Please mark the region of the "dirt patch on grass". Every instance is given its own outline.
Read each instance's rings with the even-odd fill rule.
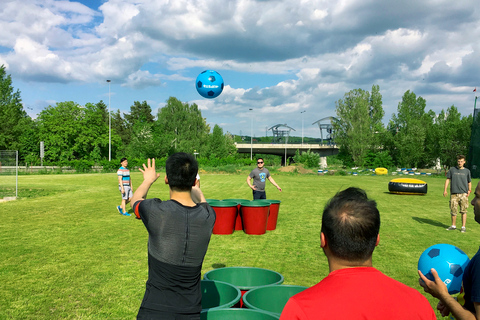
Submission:
[[[313,173],[315,172],[311,169],[307,169],[300,165],[295,165],[297,166],[289,166],[283,167],[278,169],[278,171],[283,172],[295,172],[296,169],[298,171],[296,172],[303,174]]]

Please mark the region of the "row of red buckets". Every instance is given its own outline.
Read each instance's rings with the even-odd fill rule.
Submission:
[[[212,270],[206,273],[202,282],[202,315],[201,319],[215,320],[220,319],[225,320],[230,319],[241,320],[267,320],[278,319],[285,305],[290,297],[306,289],[308,287],[292,285],[283,285],[284,277],[279,273],[275,271],[266,269],[249,267],[225,267]]]
[[[214,210],[216,214],[216,221],[213,230],[213,234],[231,234],[236,230],[243,230],[246,234],[257,235],[265,234],[267,230],[271,231],[276,229],[277,221],[281,200],[260,200],[230,199],[219,200],[211,199],[207,199],[207,201]]]

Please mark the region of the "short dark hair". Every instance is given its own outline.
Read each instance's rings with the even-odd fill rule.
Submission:
[[[191,189],[195,182],[196,177],[198,170],[198,164],[196,160],[193,155],[182,152],[180,152],[172,155],[167,159],[166,164],[166,174],[170,188],[176,191],[187,191]]]
[[[258,158],[257,159],[257,163],[260,159],[261,160],[264,162],[264,159],[260,157]]]
[[[457,156],[457,160],[464,159],[465,160],[466,159],[465,156],[460,154],[460,155]]]
[[[125,158],[124,156],[122,159],[121,157],[120,164],[124,161],[127,160],[126,156]]]
[[[326,238],[328,246],[333,255],[344,260],[355,261],[364,261],[371,256],[375,248],[376,242],[380,227],[380,216],[374,200],[370,200],[364,190],[354,187],[350,187],[336,194],[325,206],[322,217],[322,225],[321,230],[324,234]]]

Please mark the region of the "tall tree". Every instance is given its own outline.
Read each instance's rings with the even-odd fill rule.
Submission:
[[[79,158],[75,144],[77,137],[81,130],[80,122],[83,116],[82,111],[78,104],[74,103],[73,101],[57,103],[56,106],[49,106],[40,112],[36,120],[38,125],[39,133],[39,140],[45,142],[45,160],[50,162],[67,161]]]
[[[32,123],[30,118],[24,110],[19,90],[15,91],[12,85],[11,75],[7,75],[3,64],[0,68],[0,146],[0,150],[23,150],[22,141],[22,135]],[[20,157],[23,158],[24,154],[20,154]]]
[[[45,160],[51,162],[66,161],[78,159],[93,160],[97,161],[108,158],[109,139],[108,116],[108,112],[105,105],[102,101],[96,104],[88,103],[83,107],[72,101],[58,103],[54,106],[49,106],[40,112],[36,120],[36,124],[38,128],[38,136],[40,140],[45,142]],[[116,133],[112,131],[112,156],[121,143],[120,138]]]
[[[126,120],[122,117],[122,113],[118,109],[116,112],[112,112],[111,117],[111,123],[112,131],[116,133],[119,136],[121,140],[121,148],[120,146],[119,152],[123,152],[124,149],[129,145],[131,140],[132,130],[129,126]]]
[[[156,134],[163,136],[166,144],[163,148],[167,149],[172,148],[176,152],[180,151],[192,153],[196,150],[203,150],[207,145],[207,140],[210,129],[206,121],[202,116],[201,112],[196,104],[183,103],[174,97],[170,97],[165,107],[161,108],[158,114]]]
[[[208,142],[208,149],[207,151],[208,157],[224,158],[235,153],[236,149],[234,144],[231,135],[227,134],[224,135],[223,130],[219,125],[215,124],[211,134],[209,135]]]
[[[130,127],[132,127],[139,123],[145,124],[146,123],[154,123],[154,116],[151,114],[152,110],[146,101],[144,101],[141,103],[138,101],[134,101],[134,104],[130,108],[130,114],[124,114],[124,117]]]
[[[109,143],[108,110],[106,105],[101,100],[98,104],[87,103],[81,111],[83,115],[79,120],[78,124],[80,129],[75,140],[74,148],[79,158],[93,160],[108,159]],[[112,145],[115,145],[115,141],[119,138],[112,134]]]
[[[398,165],[406,167],[416,167],[425,164],[426,155],[425,150],[425,145],[427,134],[427,129],[430,127],[433,120],[430,114],[425,112],[426,100],[421,97],[417,97],[415,93],[409,90],[404,93],[401,101],[398,105],[397,114],[393,114],[392,118],[388,126],[391,136],[392,141],[390,151],[395,160]]]
[[[372,85],[372,95],[367,91],[360,89],[355,89],[345,94],[344,98],[337,101],[336,106],[337,121],[334,123],[335,137],[336,142],[340,147],[342,153],[350,155],[355,165],[362,166],[369,151],[380,149],[380,140],[377,135],[383,131],[382,119],[384,114],[382,103],[382,99],[378,85]]]
[[[152,110],[149,104],[145,100],[141,103],[138,101],[134,101],[134,103],[130,108],[130,113],[124,113],[124,117],[123,122],[118,113],[115,119],[116,127],[122,137],[123,146],[121,147],[119,151],[129,155],[129,157],[142,158],[155,157],[155,147],[153,134],[154,116],[151,114]]]
[[[442,109],[437,119],[438,129],[439,157],[442,164],[447,167],[456,166],[456,156],[460,154],[467,156],[471,137],[471,129],[473,121],[472,115],[463,118],[454,105],[450,106],[445,113]]]

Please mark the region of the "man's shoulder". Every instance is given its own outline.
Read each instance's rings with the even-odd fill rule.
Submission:
[[[142,204],[142,208],[144,206],[161,205],[164,205],[165,202],[158,198],[152,198],[148,199],[138,200],[134,205],[138,204]]]

